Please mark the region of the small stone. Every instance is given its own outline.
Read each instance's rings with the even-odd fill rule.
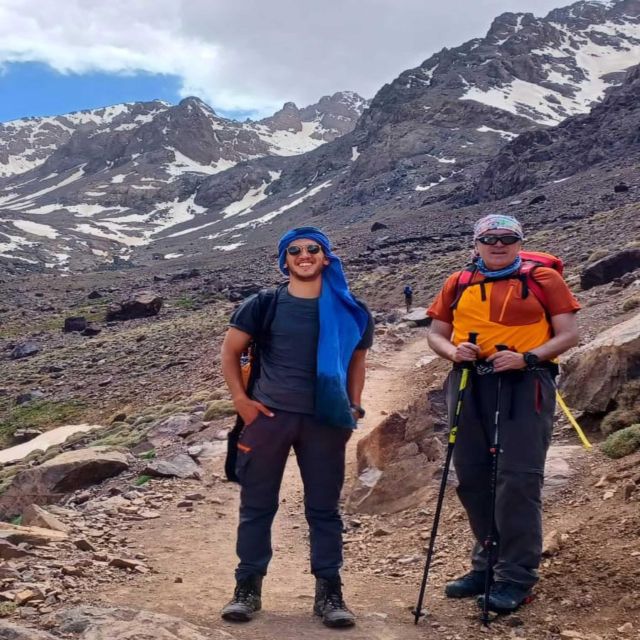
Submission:
[[[613,490],[607,490],[603,495],[603,500],[607,500],[613,498],[615,494],[615,491]]]
[[[636,490],[636,485],[633,481],[629,481],[623,485],[623,496],[625,501],[628,501]]]
[[[546,557],[552,556],[557,554],[561,547],[561,536],[557,530],[551,530],[544,538],[542,555]]]
[[[21,606],[35,599],[38,599],[39,594],[37,594],[34,590],[30,589],[25,589],[18,591],[15,595],[14,601],[16,605]]]
[[[183,581],[182,577],[179,577],[179,576],[174,579],[174,583],[181,584],[183,583]]]
[[[109,560],[109,565],[119,568],[128,569],[136,569],[141,563],[136,560],[116,557]]]
[[[378,527],[380,528],[375,529],[373,533],[374,538],[375,537],[381,537],[386,536],[391,534],[392,532],[382,527]]]
[[[93,552],[97,549],[85,538],[81,538],[73,541],[74,545],[81,551],[89,551]]]
[[[177,503],[177,507],[180,508],[189,508],[193,506],[193,502],[189,500],[184,500]]]
[[[630,633],[633,629],[633,625],[630,621],[625,623],[616,629],[620,633]]]
[[[205,499],[205,495],[199,492],[195,492],[193,493],[185,494],[185,500],[192,501],[198,501],[203,500]]]

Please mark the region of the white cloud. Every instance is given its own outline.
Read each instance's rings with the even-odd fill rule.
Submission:
[[[309,0],[44,0],[0,0],[0,64],[21,61],[43,62],[64,73],[98,71],[121,73],[145,72],[174,74],[182,78],[182,95],[198,95],[215,108],[227,111],[250,111],[264,115],[271,113],[289,99],[306,106],[325,94],[350,88],[369,98],[382,86],[407,68],[415,66],[444,46],[457,46],[465,40],[484,35],[493,18],[503,11],[529,11],[539,14],[564,3],[560,0],[450,0],[444,4],[420,0],[326,0],[320,3]]]

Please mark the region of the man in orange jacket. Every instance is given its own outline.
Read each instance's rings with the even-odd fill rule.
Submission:
[[[542,547],[541,496],[545,460],[552,433],[555,404],[554,377],[558,371],[555,358],[578,343],[576,312],[580,307],[559,272],[541,265],[525,277],[520,253],[524,236],[520,223],[510,216],[490,215],[478,220],[474,229],[475,258],[472,274],[461,288],[461,271],[450,275],[428,312],[432,320],[428,343],[435,352],[454,364],[447,381],[448,413],[453,414],[463,364],[474,363],[465,397],[453,459],[459,483],[457,493],[466,511],[476,541],[469,573],[447,584],[445,594],[453,598],[480,596],[477,603],[484,608],[485,581],[489,572],[490,587],[488,609],[502,613],[511,612],[527,600],[537,579]],[[499,463],[495,488],[492,493],[492,455],[490,451],[494,438],[494,419],[499,409]],[[492,545],[486,543],[489,531],[495,531]],[[469,333],[477,333],[477,345],[468,339]],[[495,505],[495,520],[491,522],[492,500]],[[531,287],[526,286],[528,277],[536,280]]]

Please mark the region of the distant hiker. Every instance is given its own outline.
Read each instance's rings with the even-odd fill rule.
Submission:
[[[457,493],[466,511],[476,542],[472,555],[471,572],[447,584],[445,594],[451,598],[478,596],[478,605],[499,613],[511,612],[528,599],[537,578],[542,548],[541,497],[546,453],[550,443],[555,404],[554,378],[559,371],[554,359],[578,343],[576,313],[580,307],[561,276],[561,261],[551,255],[522,252],[523,228],[514,217],[493,214],[479,219],[474,228],[475,257],[471,266],[450,276],[427,313],[432,319],[428,343],[437,354],[455,363],[447,381],[448,411],[452,415],[464,363],[473,363],[453,456],[459,484]],[[497,451],[497,481],[492,490],[492,451]],[[492,448],[497,425],[500,446]],[[477,345],[469,341],[469,333],[477,333]],[[491,522],[492,497],[495,505],[495,520]],[[487,605],[483,593],[490,586]]]
[[[235,575],[237,583],[233,598],[222,610],[223,619],[247,622],[261,607],[261,584],[272,556],[271,526],[278,507],[280,485],[290,449],[294,449],[303,482],[305,513],[310,528],[311,570],[316,580],[314,611],[328,627],[354,626],[356,619],[343,600],[340,570],[343,560],[342,523],[338,505],[345,474],[345,446],[357,421],[365,412],[360,405],[365,376],[365,355],[373,340],[373,320],[366,306],[350,293],[339,258],[332,252],[329,239],[314,226],[292,229],[279,240],[279,269],[290,278],[287,284],[269,292],[271,301],[270,326],[265,327],[265,310],[260,308],[266,292],[249,297],[233,314],[222,348],[222,369],[243,427],[239,437],[235,471],[241,487],[240,512],[236,550],[240,560]],[[243,383],[239,359],[252,341],[258,341],[259,365],[256,378],[248,394]]]
[[[411,284],[406,284],[403,291],[405,300],[407,314],[411,311],[411,309],[413,298],[413,292]]]

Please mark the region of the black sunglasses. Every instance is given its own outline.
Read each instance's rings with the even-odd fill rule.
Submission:
[[[503,245],[512,245],[522,240],[519,236],[515,235],[489,235],[485,236],[481,236],[477,238],[477,241],[484,245],[488,245],[492,246],[497,244],[499,240]]]
[[[286,250],[288,254],[292,256],[296,256],[301,254],[303,249],[306,249],[307,253],[311,255],[318,254],[322,249],[319,244],[309,244],[304,246],[294,245],[290,245]]]

